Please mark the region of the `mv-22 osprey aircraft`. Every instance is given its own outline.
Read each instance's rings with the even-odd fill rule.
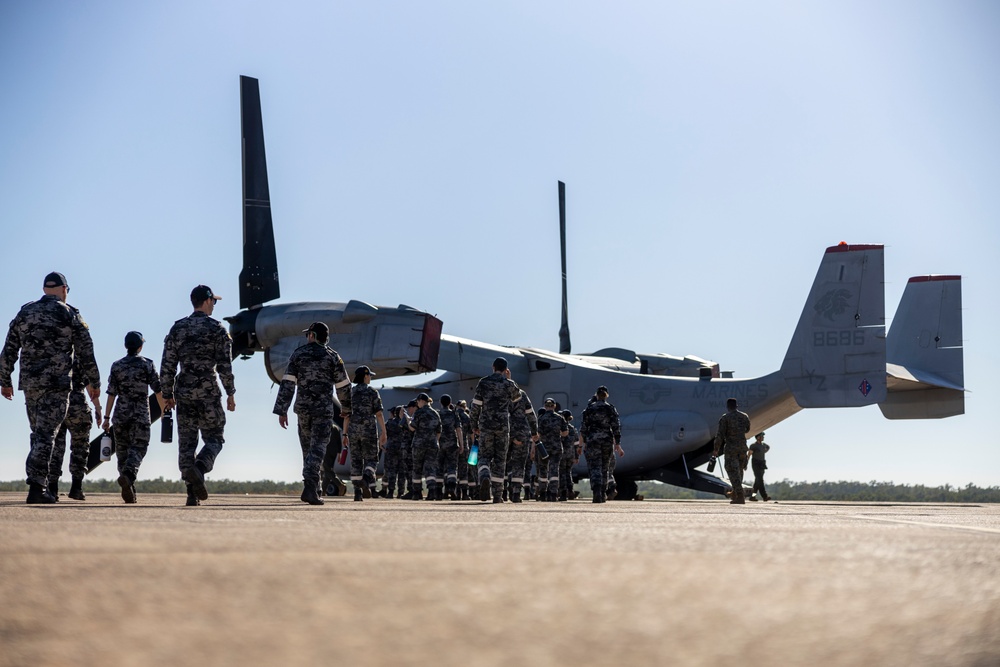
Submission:
[[[598,385],[607,385],[620,414],[627,455],[618,461],[615,473],[621,499],[634,497],[638,480],[653,480],[721,494],[730,488],[723,480],[695,468],[707,463],[726,398],[735,396],[752,421],[754,431],[766,430],[804,408],[878,406],[888,419],[934,419],[964,414],[964,374],[960,275],[927,275],[910,278],[887,336],[885,330],[883,245],[839,243],[826,249],[780,369],[750,380],[722,377],[717,364],[696,358],[638,354],[624,349],[609,349],[590,355],[570,354],[565,292],[565,244],[563,240],[563,316],[560,352],[487,344],[442,333],[442,321],[410,306],[378,307],[363,302],[264,304],[280,296],[268,190],[258,80],[241,76],[244,202],[244,266],[240,278],[240,314],[227,318],[234,341],[234,357],[264,352],[267,375],[279,383],[290,353],[303,342],[302,330],[314,321],[325,321],[331,329],[330,345],[340,353],[348,367],[367,364],[385,378],[441,370],[446,372],[418,390],[470,398],[480,377],[489,373],[493,358],[505,356],[513,377],[538,407],[549,396],[579,414]],[[383,405],[390,406],[412,398],[417,388],[382,389]],[[564,188],[560,182],[561,232],[565,229]],[[573,475],[585,477],[585,467],[578,466]]]

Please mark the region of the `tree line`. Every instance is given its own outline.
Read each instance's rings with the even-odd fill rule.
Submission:
[[[877,502],[931,502],[986,503],[1000,502],[1000,486],[978,487],[970,483],[963,487],[955,487],[949,484],[935,487],[874,481],[867,482],[843,481],[796,482],[785,479],[779,482],[768,482],[768,491],[774,500]],[[285,482],[268,480],[246,481],[224,479],[205,481],[210,494],[250,494],[298,496],[301,492],[301,482]],[[647,499],[722,499],[718,495],[651,481],[638,482],[638,493]],[[166,479],[161,476],[154,479],[142,479],[135,485],[140,493],[186,493],[185,484],[179,479]],[[116,480],[97,479],[85,481],[85,492],[119,494],[120,488]],[[24,480],[0,482],[0,491],[23,492],[26,487]],[[576,486],[583,497],[590,497],[589,484],[584,480]],[[60,491],[66,493],[69,489],[69,482],[60,482]]]

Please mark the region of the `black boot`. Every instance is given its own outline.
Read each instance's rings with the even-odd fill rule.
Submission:
[[[361,481],[361,491],[364,498],[372,498],[372,493],[371,489],[365,481]]]
[[[185,480],[191,487],[197,499],[202,500],[207,500],[208,494],[204,479],[204,469],[200,462],[196,462],[195,465],[188,469],[183,476]]]
[[[29,491],[26,500],[26,504],[52,504],[58,501],[50,495],[46,487],[41,484],[29,483]]]
[[[363,492],[361,487],[355,487],[354,501],[359,502],[363,501]]]
[[[57,503],[59,495],[58,486],[58,480],[56,481],[48,483],[47,488],[48,494],[54,498]]]
[[[522,503],[520,488],[515,486],[510,492],[509,496],[512,503]]]
[[[189,484],[186,485],[187,493],[186,506],[199,506],[200,502],[195,493],[192,486]]]
[[[415,487],[411,492],[410,500],[418,501],[423,499],[422,492],[422,488]]]
[[[490,489],[491,487],[489,478],[485,478],[480,481],[479,488],[479,500],[482,502],[486,502],[490,500]],[[501,500],[502,503],[502,497]]]
[[[121,488],[121,497],[126,504],[134,504],[137,502],[132,481],[127,474],[123,473],[118,476],[117,482]]]
[[[460,486],[460,500],[469,500],[469,491],[467,485]]]
[[[446,495],[449,500],[458,500],[459,496],[456,492],[456,484],[453,482],[449,482],[446,486]]]
[[[403,493],[403,489],[401,487],[400,492],[400,498],[405,500],[409,500],[413,499],[413,491],[412,489],[408,491],[405,493]]]
[[[82,490],[82,484],[83,478],[74,476],[72,480],[71,488],[67,496],[72,499],[81,501],[85,500],[85,496]]]
[[[307,480],[304,483],[304,488],[301,499],[311,505],[323,505],[324,503],[323,499],[317,494],[317,483]]]

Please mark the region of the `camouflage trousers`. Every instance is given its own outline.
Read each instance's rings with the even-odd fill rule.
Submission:
[[[724,449],[725,467],[728,476],[733,489],[732,499],[741,501],[745,500],[745,496],[743,488],[743,472],[747,462],[747,447],[745,442],[739,443],[731,443],[727,442]]]
[[[564,453],[560,461],[559,482],[560,493],[566,491],[568,499],[572,499],[573,480],[572,473],[572,469],[575,464],[575,447],[570,446],[565,448]]]
[[[456,473],[458,481],[458,486],[463,487],[468,486],[469,482],[470,468],[468,461],[469,447],[464,447],[458,451]]]
[[[56,435],[68,412],[69,398],[69,391],[32,391],[24,391],[26,408],[30,430],[30,450],[26,462],[26,479],[29,484],[47,485],[52,452]]]
[[[406,477],[403,472],[402,465],[403,456],[402,449],[398,446],[388,447],[385,450],[383,473],[383,487],[393,490],[397,488],[401,489],[405,489],[406,483]]]
[[[372,488],[376,485],[376,473],[379,457],[378,435],[360,430],[349,429],[349,446],[351,465],[351,481],[355,488],[361,488],[365,486]]]
[[[66,418],[61,425],[55,438],[49,464],[48,481],[50,485],[58,482],[61,475],[65,454],[67,434],[70,439],[70,457],[69,466],[71,477],[82,478],[87,471],[91,434],[94,418],[87,401],[86,394],[82,391],[75,391],[71,394]]]
[[[224,444],[224,430],[226,419],[221,398],[200,400],[178,400],[176,407],[176,418],[178,441],[178,463],[182,476],[197,463],[206,474],[214,468],[214,463]],[[204,444],[198,452],[199,433]]]
[[[609,493],[615,491],[617,487],[614,475],[617,460],[615,454],[613,442],[611,448],[606,451],[602,450],[604,457],[604,463],[606,478],[606,486],[605,491]]]
[[[413,457],[412,444],[408,445],[404,445],[401,451],[401,463],[400,474],[406,481],[406,487],[407,491],[412,490],[412,481],[414,476],[413,467]]]
[[[342,443],[342,432],[338,425],[334,422],[331,428],[330,438],[323,458],[322,469],[322,488],[324,493],[328,495],[336,495],[333,493],[327,493],[331,490],[331,485],[341,481],[335,471],[335,465],[338,457],[343,448]],[[305,461],[305,452],[303,455],[303,461]]]
[[[765,461],[751,461],[751,465],[754,476],[753,492],[758,494],[763,498],[768,498],[764,482],[764,475],[767,467]]]
[[[324,415],[315,416],[306,414],[297,414],[297,426],[299,441],[303,459],[302,480],[319,484],[321,477],[321,470],[326,459],[326,453],[329,446],[334,428],[332,416]]]
[[[560,466],[562,454],[561,443],[546,444],[546,449],[548,454],[548,458],[540,461],[537,459],[538,451],[536,448],[536,462],[539,494],[546,492],[549,496],[558,495],[559,484]]]
[[[439,452],[435,481],[439,484],[450,485],[457,485],[457,476],[459,453],[459,448],[456,442],[455,444],[441,445]]]
[[[526,439],[519,442],[511,438],[509,446],[509,456],[506,470],[507,476],[510,482],[512,492],[519,492],[524,484],[525,476],[525,469],[528,462],[528,458],[530,446],[530,440]]]
[[[505,430],[482,430],[479,436],[479,447],[478,479],[480,484],[485,480],[489,480],[494,494],[502,493],[504,478],[507,451],[509,444],[509,432]]]
[[[412,447],[413,464],[412,471],[412,481],[413,489],[422,489],[422,478],[427,480],[428,489],[435,488],[439,450],[437,442],[433,440],[422,442],[414,440]]]
[[[613,482],[613,478],[608,469],[613,462],[614,452],[614,442],[610,438],[590,440],[586,442],[585,454],[588,465],[591,488],[595,493],[599,490],[607,490]]]
[[[151,429],[151,425],[132,421],[124,421],[116,420],[113,426],[115,441],[115,450],[119,475],[124,475],[134,483],[138,475],[139,468],[148,450]]]

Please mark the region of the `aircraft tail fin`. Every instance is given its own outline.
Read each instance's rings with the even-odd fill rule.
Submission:
[[[961,277],[954,275],[929,275],[910,278],[901,299],[887,337],[887,351],[888,395],[878,406],[887,419],[921,419],[949,417],[964,413],[964,355],[962,339],[962,320]]]
[[[882,245],[850,245],[842,243],[826,250],[781,368],[781,372],[799,406],[806,408],[829,407],[855,407],[879,403],[886,398],[886,355],[884,293],[884,257]]]
[[[239,279],[240,308],[245,309],[257,307],[280,296],[275,246],[270,206],[258,79],[240,76],[241,106],[243,193],[243,267]]]

